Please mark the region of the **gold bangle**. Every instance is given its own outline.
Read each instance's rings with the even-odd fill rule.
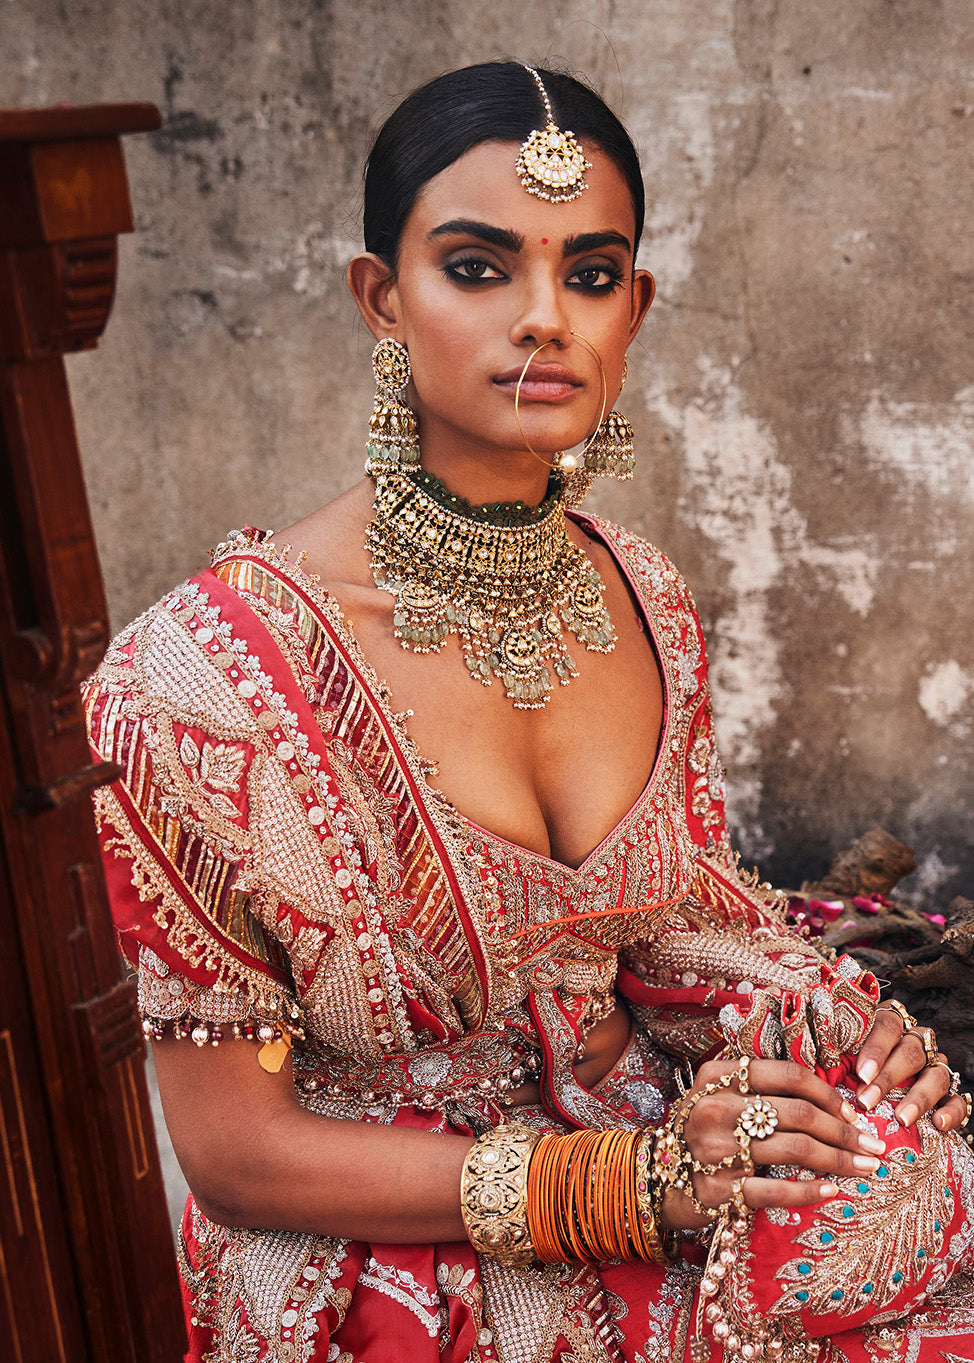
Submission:
[[[527,1173],[532,1152],[540,1137],[540,1133],[520,1123],[510,1123],[487,1132],[477,1140],[465,1157],[461,1177],[460,1198],[461,1212],[469,1241],[477,1251],[507,1266],[524,1266],[533,1262],[536,1256],[529,1232],[527,1213]]]
[[[644,1131],[637,1142],[635,1156],[635,1197],[638,1227],[641,1233],[638,1245],[639,1257],[654,1262],[672,1262],[677,1258],[681,1237],[662,1228],[658,1214],[653,1175],[654,1148],[652,1134],[648,1131]]]

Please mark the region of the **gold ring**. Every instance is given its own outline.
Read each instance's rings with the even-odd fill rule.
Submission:
[[[749,1067],[751,1062],[750,1057],[743,1055],[738,1058],[738,1072],[737,1079],[739,1091],[742,1095],[746,1095],[751,1092],[749,1078]]]
[[[904,1035],[915,1035],[920,1041],[925,1052],[927,1066],[934,1066],[938,1064],[940,1054],[934,1030],[930,1027],[911,1026],[905,1029]]]
[[[974,1106],[974,1101],[969,1093],[965,1092],[959,1094],[965,1103],[967,1110],[966,1116],[962,1125],[966,1126],[970,1121],[972,1113],[972,1106]]]
[[[903,1025],[904,1034],[917,1026],[917,1021],[899,1001],[891,998],[882,1002],[876,1010],[894,1012],[900,1019]]]

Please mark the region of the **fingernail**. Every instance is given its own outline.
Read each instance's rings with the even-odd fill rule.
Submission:
[[[857,1119],[857,1115],[852,1107],[847,1101],[842,1101],[841,1114],[846,1121],[854,1125]]]
[[[938,1112],[934,1114],[932,1120],[940,1128],[946,1127],[947,1119],[946,1115]]]
[[[862,1082],[868,1084],[876,1075],[878,1071],[878,1063],[871,1059],[864,1062],[861,1066],[857,1067],[858,1074]]]
[[[867,1133],[861,1133],[858,1138],[858,1142],[861,1148],[874,1154],[881,1155],[886,1152],[886,1147],[884,1143],[871,1135]]]
[[[833,1196],[838,1192],[838,1184],[831,1182],[824,1182],[820,1184],[820,1193],[821,1197],[825,1198]]]
[[[869,1109],[877,1102],[880,1096],[880,1091],[877,1086],[873,1085],[863,1091],[859,1096],[859,1101],[864,1108]]]
[[[857,1155],[853,1157],[853,1162],[856,1168],[868,1172],[875,1172],[880,1166],[880,1161],[874,1157]]]
[[[901,1109],[897,1110],[896,1115],[898,1119],[903,1125],[908,1126],[914,1123],[918,1114],[918,1110],[915,1104],[909,1103]]]

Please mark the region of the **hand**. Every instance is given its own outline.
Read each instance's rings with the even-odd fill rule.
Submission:
[[[951,1080],[951,1070],[945,1056],[940,1052],[938,1064],[929,1064],[921,1037],[907,1025],[897,1011],[880,1005],[869,1033],[857,1057],[856,1071],[863,1084],[857,1097],[865,1109],[871,1109],[894,1088],[908,1085],[909,1091],[897,1104],[894,1114],[903,1125],[910,1126],[922,1114],[936,1108],[932,1120],[939,1130],[947,1131],[961,1127],[967,1119],[966,1103],[958,1095],[948,1097]]]
[[[750,1152],[754,1165],[790,1165],[819,1174],[810,1180],[773,1179],[752,1175],[745,1178],[742,1191],[747,1204],[753,1208],[810,1206],[836,1194],[838,1186],[823,1174],[846,1177],[874,1173],[880,1166],[885,1143],[855,1127],[856,1113],[826,1082],[798,1063],[770,1060],[752,1060],[748,1074],[750,1093],[742,1096],[736,1082],[698,1099],[685,1122],[682,1136],[693,1158],[701,1164],[714,1164],[738,1149],[733,1131],[748,1100],[760,1096],[772,1104],[779,1118],[776,1130],[767,1137],[751,1140]],[[694,1192],[705,1207],[716,1207],[731,1198],[733,1182],[741,1177],[740,1161],[714,1175],[694,1174]],[[669,1229],[691,1229],[708,1224],[682,1191],[668,1190],[662,1206],[662,1220]],[[738,1066],[726,1060],[706,1062],[698,1071],[691,1092],[698,1092]]]

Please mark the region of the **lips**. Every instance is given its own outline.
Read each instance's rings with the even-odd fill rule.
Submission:
[[[585,386],[576,374],[565,366],[557,364],[530,364],[527,369],[520,387],[520,399],[527,401],[559,401]],[[493,382],[495,386],[514,395],[524,366],[514,368],[494,377]]]

